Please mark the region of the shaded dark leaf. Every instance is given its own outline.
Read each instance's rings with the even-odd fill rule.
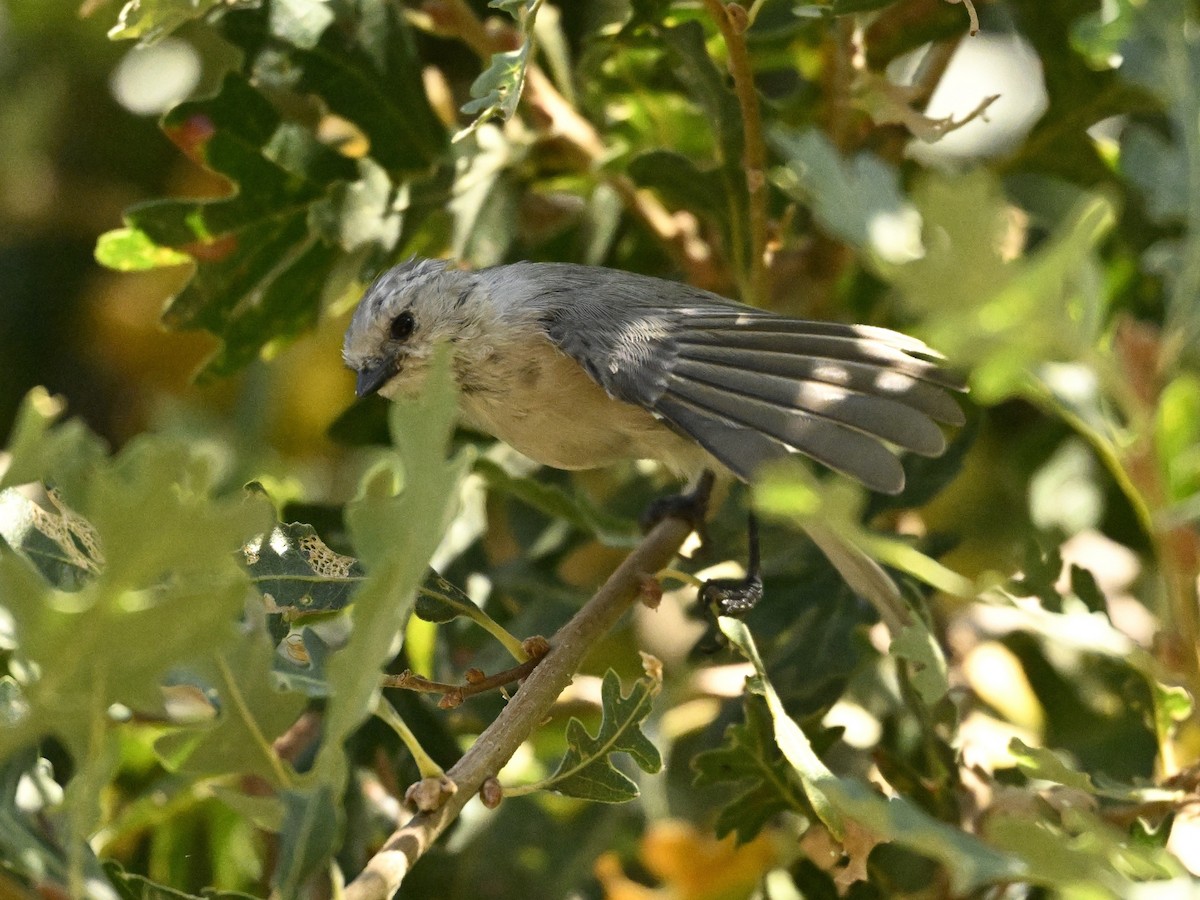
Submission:
[[[332,789],[326,785],[319,785],[311,790],[288,790],[281,793],[285,810],[283,827],[280,833],[280,856],[273,874],[272,883],[282,896],[299,896],[304,880],[325,863],[335,849],[339,835],[342,817]]]
[[[718,838],[736,832],[738,841],[743,843],[753,839],[774,816],[785,810],[803,812],[809,808],[791,767],[776,745],[770,715],[764,700],[755,694],[746,694],[743,704],[745,722],[727,727],[721,747],[698,754],[692,760],[696,786],[707,786],[729,782],[739,783],[741,792],[720,811],[715,827]]]

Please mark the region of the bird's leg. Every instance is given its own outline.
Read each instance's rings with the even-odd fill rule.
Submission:
[[[706,469],[700,476],[692,489],[682,493],[658,498],[649,504],[642,516],[639,523],[644,531],[648,531],[659,522],[667,518],[678,518],[689,524],[700,537],[701,547],[707,546],[706,520],[709,502],[716,477],[712,470]]]
[[[757,519],[752,511],[748,515],[748,559],[746,577],[737,579],[713,579],[705,582],[699,593],[699,601],[703,610],[714,619],[718,616],[744,617],[763,597],[763,584],[761,576],[760,556]]]
[[[717,616],[744,617],[763,597],[757,517],[751,511],[748,515],[748,550],[747,573],[744,578],[712,579],[703,583],[699,591],[698,606],[700,614],[709,620],[711,627],[710,639],[702,640],[698,650],[711,653],[724,645],[724,638],[716,627]],[[714,472],[705,469],[692,491],[657,499],[648,507],[641,520],[642,525],[646,530],[668,516],[680,518],[692,525],[701,538],[701,547],[708,545],[704,527],[709,498],[715,482]]]

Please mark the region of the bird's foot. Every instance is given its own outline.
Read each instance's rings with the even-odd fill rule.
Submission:
[[[763,581],[756,572],[741,578],[712,579],[704,582],[700,589],[694,615],[705,620],[707,624],[706,631],[694,648],[694,653],[701,657],[713,654],[728,646],[728,641],[717,623],[720,616],[743,618],[763,597]]]
[[[690,525],[699,536],[702,548],[708,544],[705,521],[715,477],[712,471],[706,469],[692,490],[682,493],[658,498],[650,503],[640,518],[639,523],[643,531],[647,532],[660,522],[668,518],[677,518]]]
[[[751,513],[748,518],[748,533],[749,555],[746,577],[740,578],[709,579],[700,588],[697,605],[699,614],[709,622],[707,633],[696,646],[697,653],[712,654],[728,644],[719,627],[718,618],[722,616],[741,618],[748,614],[762,599],[764,590],[761,574],[757,518]]]
[[[763,583],[761,577],[755,572],[743,578],[713,579],[705,582],[699,593],[699,602],[702,608],[715,619],[717,616],[744,617],[763,597]]]

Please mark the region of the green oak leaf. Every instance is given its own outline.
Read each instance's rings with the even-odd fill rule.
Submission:
[[[92,469],[105,458],[105,449],[102,441],[77,420],[58,423],[65,410],[63,398],[50,395],[44,388],[36,387],[25,396],[17,412],[4,457],[0,457],[0,490],[38,482],[53,486],[69,496],[76,496],[89,479]]]
[[[116,702],[134,708],[161,707],[158,683],[167,669],[206,646],[222,646],[231,636],[228,625],[240,613],[249,582],[232,551],[266,526],[267,504],[252,498],[211,498],[211,469],[207,461],[179,442],[144,436],[131,442],[119,456],[96,468],[85,491],[68,498],[90,526],[102,566],[76,590],[69,592],[54,587],[23,559],[12,553],[0,553],[0,594],[14,621],[21,658],[36,665],[37,675],[21,686],[31,713],[15,727],[0,733],[0,754],[24,740],[55,734],[74,752],[83,753],[92,739],[92,720]],[[95,670],[99,660],[107,661],[105,672]]]
[[[57,738],[71,755],[76,771],[66,787],[64,840],[73,845],[86,841],[100,816],[99,799],[119,760],[113,711],[123,709],[154,713],[163,708],[162,683],[181,660],[219,651],[234,637],[231,626],[243,609],[249,579],[236,563],[235,548],[270,524],[268,505],[257,498],[213,497],[214,468],[211,461],[182,442],[146,435],[130,442],[116,458],[99,460],[64,496],[63,505],[87,525],[89,559],[96,569],[66,591],[48,580],[27,559],[9,550],[0,550],[0,596],[13,623],[15,642],[12,688],[19,688],[19,696],[5,703],[11,719],[0,732],[0,760],[39,739]],[[84,877],[83,857],[74,854],[68,879],[72,884]],[[58,467],[50,458],[41,476],[52,481]]]
[[[805,811],[808,807],[791,766],[775,744],[771,718],[764,699],[753,694],[746,694],[744,701],[745,722],[727,727],[721,747],[698,754],[691,763],[696,775],[694,783],[699,786],[730,782],[749,785],[722,809],[715,824],[716,836],[721,837],[734,832],[740,844],[752,840],[776,814],[788,810]]]
[[[227,74],[216,95],[179,104],[163,117],[162,129],[192,160],[229,180],[231,193],[222,198],[152,200],[127,209],[124,227],[101,237],[95,252],[101,263],[123,271],[192,262],[194,277],[165,308],[164,321],[170,328],[209,330],[222,345],[201,371],[202,378],[230,374],[253,360],[267,347],[294,338],[315,324],[323,306],[349,291],[364,270],[386,265],[399,241],[412,196],[418,195],[419,219],[432,205],[424,187],[446,161],[447,135],[426,99],[416,50],[401,12],[385,0],[327,3],[316,0],[280,0],[225,9],[216,24],[223,35],[244,53],[244,71]],[[315,101],[366,140],[353,158],[337,149],[307,121],[292,121],[283,115]],[[439,207],[445,195],[439,183],[434,190]]]
[[[310,790],[288,790],[283,792],[284,817],[280,835],[280,857],[272,875],[272,883],[279,895],[285,897],[298,896],[303,881],[326,862],[336,848],[341,817],[329,813],[338,807],[337,795],[329,784],[319,784]]]
[[[499,3],[488,3],[494,8],[503,9],[516,19],[523,39],[520,45],[515,49],[493,53],[488,65],[470,86],[471,99],[460,108],[463,113],[474,116],[472,123],[454,136],[453,140],[458,141],[476,131],[481,124],[497,116],[505,120],[510,119],[515,114],[524,86],[527,70],[532,58],[534,39],[533,24],[542,0],[503,0]]]
[[[949,689],[947,665],[944,655],[933,634],[921,623],[915,621],[905,627],[894,637],[889,652],[894,656],[908,661],[910,668],[910,676],[912,684],[926,706],[932,707],[945,697]]]
[[[43,577],[57,588],[68,591],[77,590],[103,567],[104,559],[97,534],[89,522],[65,504],[58,491],[45,489],[37,484],[21,488],[10,488],[0,491],[0,538],[18,554],[36,567]]]
[[[917,250],[907,250],[902,241],[888,240],[887,234],[903,234],[909,221],[915,244],[920,219],[904,195],[897,169],[865,151],[850,159],[843,159],[829,139],[816,129],[800,132],[779,128],[770,133],[771,143],[785,161],[785,166],[775,174],[775,181],[787,194],[809,206],[817,220],[828,233],[856,247],[873,250],[887,258],[903,259]]]
[[[801,783],[805,796],[832,835],[840,841],[845,834],[846,820],[853,820],[870,833],[937,860],[945,866],[956,894],[966,893],[988,883],[1016,881],[1028,875],[1030,869],[1021,858],[994,849],[977,838],[935,818],[905,797],[885,798],[868,784],[834,775],[818,757],[798,724],[790,718],[768,676],[749,630],[742,621],[722,616],[719,621],[722,632],[755,669],[756,675],[747,681],[747,689],[763,698],[773,721],[774,740]]]
[[[262,629],[240,632],[225,646],[183,668],[189,675],[184,687],[191,687],[194,679],[200,679],[214,698],[216,719],[166,734],[156,742],[155,749],[169,768],[199,777],[231,775],[255,775],[280,790],[294,784],[296,777],[290,763],[280,758],[272,746],[272,741],[284,733],[298,718],[308,700],[303,694],[281,691],[274,670],[276,651]]]
[[[294,522],[278,524],[267,533],[255,536],[243,549],[246,566],[256,590],[263,594],[272,612],[283,612],[293,617],[305,614],[336,612],[346,607],[354,590],[365,577],[361,563],[355,558],[336,553],[327,546],[310,524]]]
[[[109,38],[115,40],[138,40],[143,44],[151,44],[164,37],[185,23],[203,17],[218,8],[245,5],[255,0],[127,0],[118,15],[117,23],[108,32]]]
[[[620,752],[628,754],[644,772],[655,773],[662,768],[662,758],[658,750],[641,729],[641,724],[649,714],[653,699],[662,687],[660,677],[648,675],[635,681],[628,694],[622,696],[620,678],[609,668],[602,681],[602,720],[595,736],[589,734],[585,725],[577,717],[570,720],[566,729],[567,751],[553,775],[537,786],[572,797],[607,803],[625,802],[640,796],[636,784],[613,765],[611,755]]]

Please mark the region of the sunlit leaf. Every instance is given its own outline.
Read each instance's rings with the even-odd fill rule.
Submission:
[[[224,11],[221,30],[245,53],[257,79],[230,72],[215,96],[178,105],[163,118],[162,128],[189,157],[231,181],[231,195],[221,199],[149,201],[128,209],[125,228],[107,235],[96,250],[102,262],[124,270],[195,262],[195,276],[166,309],[163,320],[172,328],[202,328],[221,338],[222,346],[203,371],[206,376],[228,374],[251,362],[269,343],[293,338],[316,323],[322,304],[344,292],[364,265],[385,259],[398,242],[409,197],[407,177],[429,175],[446,148],[445,133],[425,98],[413,45],[401,16],[392,5],[379,0],[334,5],[310,0],[291,0]],[[311,95],[363,134],[369,155],[355,160],[336,151],[307,124],[286,120],[260,87],[264,85],[299,96]]]
[[[782,703],[768,677],[750,632],[740,620],[722,617],[719,621],[721,630],[734,646],[755,668],[756,677],[747,683],[747,689],[763,697],[772,718],[775,742],[802,785],[804,796],[818,817],[837,839],[844,835],[844,824],[840,812],[831,804],[824,789],[835,777],[815,753],[807,737],[796,723],[784,711]]]
[[[1024,880],[1032,869],[1017,856],[1004,853],[987,845],[973,835],[934,818],[904,797],[886,798],[864,783],[847,779],[838,779],[828,786],[830,797],[840,811],[883,840],[891,841],[941,862],[950,876],[954,892],[962,893],[989,883]]]
[[[489,6],[503,9],[517,20],[522,39],[521,45],[512,50],[500,51],[493,54],[488,65],[470,86],[471,99],[460,108],[462,112],[475,117],[472,124],[455,135],[454,141],[460,140],[476,130],[484,122],[496,116],[506,120],[515,114],[521,95],[534,44],[534,21],[542,0],[503,0],[503,2],[491,2]]]
[[[104,557],[98,536],[89,522],[66,505],[57,491],[45,490],[36,485],[25,489],[10,488],[0,492],[0,538],[11,548],[35,566],[50,583],[61,590],[76,590],[103,568]]]
[[[145,44],[152,43],[167,35],[186,22],[203,17],[217,8],[251,4],[256,0],[128,0],[119,12],[117,24],[110,29],[108,34],[111,39],[138,39]]]
[[[934,818],[905,798],[885,798],[860,782],[835,776],[816,755],[800,727],[785,712],[774,688],[768,679],[750,633],[740,620],[721,617],[721,630],[756,669],[756,677],[748,682],[748,689],[764,698],[773,723],[775,741],[802,784],[805,796],[820,819],[838,840],[845,835],[845,819],[853,819],[861,827],[885,840],[890,840],[942,862],[950,874],[956,891],[967,891],[993,881],[1008,881],[1019,877],[1027,870],[1022,862],[992,849],[970,835]]]
[[[357,559],[333,552],[322,540],[311,525],[295,522],[277,525],[268,533],[256,536],[244,547],[246,565],[256,589],[269,599],[272,610],[283,610],[293,615],[298,614],[337,611],[345,608],[355,587],[363,580],[364,571]]]
[[[16,415],[6,451],[7,457],[0,457],[0,489],[37,482],[53,486],[68,496],[75,496],[89,478],[91,470],[105,455],[103,443],[81,421],[73,420],[57,424],[65,409],[63,398],[51,396],[43,387],[32,390],[24,397]]]
[[[931,314],[926,322],[925,339],[955,362],[972,364],[972,394],[985,404],[1025,391],[1039,364],[1075,359],[1089,351],[1099,332],[1104,300],[1095,271],[1092,250],[1113,225],[1115,210],[1110,201],[1099,195],[1083,196],[1053,237],[1023,261],[1007,262],[1000,253],[1005,240],[1012,240],[1004,201],[990,175],[980,173],[957,179],[926,178],[913,196],[923,221],[925,244],[921,257],[904,265],[887,267],[883,274],[903,290],[912,307]]]
[[[122,228],[105,233],[98,239],[95,251],[97,261],[110,268],[119,271],[140,271],[186,264],[192,261],[192,256],[154,243],[145,233],[133,228]]]
[[[453,217],[452,249],[456,257],[481,267],[501,263],[517,237],[517,193],[513,170],[520,162],[520,151],[509,142],[496,127],[480,123],[474,130],[473,140],[455,145],[466,151],[459,157],[451,199],[446,207]]]
[[[1167,476],[1167,484],[1173,500],[1181,501],[1200,493],[1200,377],[1186,372],[1166,386],[1159,400],[1156,445]]]
[[[814,215],[826,231],[851,245],[873,253],[890,263],[904,263],[922,256],[920,216],[901,191],[898,171],[877,157],[864,153],[850,160],[843,160],[827,137],[815,129],[799,133],[778,128],[771,135],[772,143],[785,162],[785,167],[776,174],[775,180],[787,194],[811,207]]]
[[[1183,875],[1182,869],[1167,853],[1156,847],[1135,844],[1101,818],[1082,809],[1066,810],[1058,822],[1019,816],[998,812],[986,825],[987,840],[1028,861],[1028,880],[1032,883],[1055,887],[1064,892],[1102,896],[1128,896],[1136,892],[1135,882],[1146,880],[1166,880]]]

